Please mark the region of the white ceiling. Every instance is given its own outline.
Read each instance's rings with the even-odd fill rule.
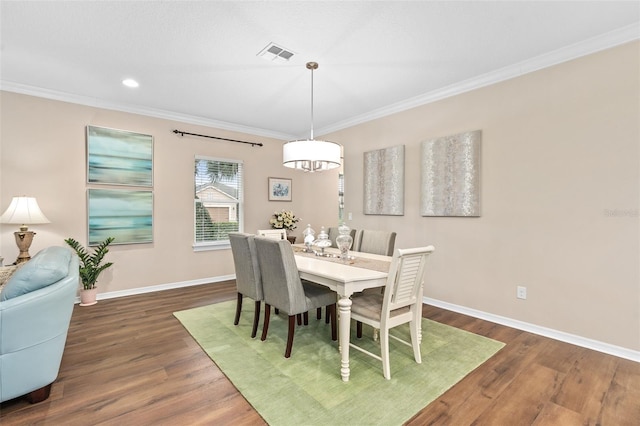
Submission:
[[[0,89],[132,112],[284,139],[308,137],[311,127],[311,73],[304,65],[313,60],[321,64],[314,74],[314,132],[316,136],[477,87],[640,38],[640,1],[627,1],[299,1],[1,1]],[[271,41],[296,53],[288,63],[270,62],[256,56]],[[138,80],[141,86],[133,90],[120,84],[126,76]]]

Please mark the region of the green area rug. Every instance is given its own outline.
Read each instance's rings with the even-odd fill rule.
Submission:
[[[391,425],[402,424],[498,351],[505,344],[423,318],[422,364],[415,363],[411,347],[390,339],[391,381],[384,380],[381,362],[351,348],[350,354],[351,377],[349,382],[342,382],[340,374],[340,357],[336,342],[331,341],[329,325],[315,319],[315,313],[310,314],[309,326],[297,326],[291,359],[284,358],[287,330],[287,318],[272,314],[267,340],[263,342],[259,339],[262,321],[256,339],[250,339],[253,303],[247,298],[239,325],[233,326],[235,300],[173,313],[199,344],[250,403],[270,425]],[[364,325],[360,343],[379,353],[379,345],[371,339],[372,329]],[[409,340],[409,326],[396,327],[391,333]]]

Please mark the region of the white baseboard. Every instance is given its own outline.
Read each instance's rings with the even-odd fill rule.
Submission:
[[[587,338],[556,330],[485,312],[466,307],[445,302],[435,299],[424,297],[422,302],[427,304],[473,317],[485,320],[550,338],[593,350],[637,362],[640,362],[640,351],[637,351]]]
[[[103,300],[128,296],[148,293],[179,288],[212,283],[227,281],[235,279],[235,275],[229,275],[225,276],[220,276],[187,281],[177,282],[145,287],[102,293],[98,293],[97,300]],[[76,297],[76,303],[80,303],[80,298]]]
[[[466,315],[514,328],[597,351],[640,363],[640,352],[626,348],[556,330],[517,320],[446,302],[424,296],[423,303]],[[102,300],[142,294],[211,283],[221,282],[235,279],[235,275],[227,275],[158,285],[125,290],[103,293],[99,293],[97,299]],[[79,296],[75,303],[80,303]]]

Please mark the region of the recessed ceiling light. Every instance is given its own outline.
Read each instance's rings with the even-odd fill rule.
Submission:
[[[131,88],[135,88],[139,87],[139,83],[137,81],[128,78],[123,80],[122,83],[124,85]]]

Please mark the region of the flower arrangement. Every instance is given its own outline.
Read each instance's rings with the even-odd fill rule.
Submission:
[[[300,218],[297,218],[293,212],[289,211],[282,210],[281,212],[275,212],[269,222],[273,229],[285,229],[290,231],[296,229],[297,225],[296,225],[300,220]]]

